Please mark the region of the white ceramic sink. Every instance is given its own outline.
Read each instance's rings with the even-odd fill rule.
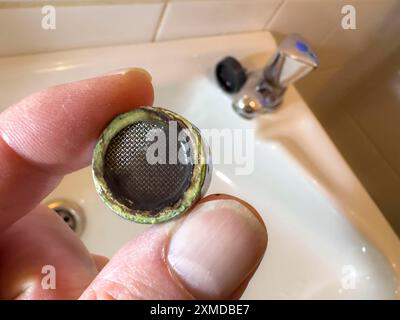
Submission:
[[[242,119],[233,112],[230,100],[217,86],[211,74],[216,63],[227,54],[246,59],[248,66],[261,66],[274,51],[275,42],[268,32],[119,47],[92,49],[0,59],[0,109],[34,91],[46,86],[89,77],[125,67],[142,66],[153,74],[156,98],[155,105],[166,107],[185,116],[201,129],[226,128],[254,129],[256,134],[254,172],[248,175],[237,175],[235,165],[215,164],[209,193],[230,193],[248,201],[258,209],[267,225],[269,233],[268,251],[244,297],[257,299],[276,298],[395,298],[399,296],[400,267],[400,245],[399,240],[345,162],[295,89],[289,88],[284,104],[276,113],[266,115],[252,121]],[[68,176],[46,200],[62,198],[74,201],[83,208],[87,220],[82,239],[93,252],[110,256],[127,241],[148,227],[123,220],[106,208],[94,190],[89,167]]]

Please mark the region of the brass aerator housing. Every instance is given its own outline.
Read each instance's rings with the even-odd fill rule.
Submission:
[[[211,162],[209,148],[198,129],[187,120],[174,112],[165,109],[152,107],[143,107],[117,116],[107,127],[100,137],[93,154],[92,168],[93,178],[97,192],[108,207],[122,217],[140,223],[154,224],[169,220],[187,212],[200,197],[206,192],[210,182],[211,172]]]

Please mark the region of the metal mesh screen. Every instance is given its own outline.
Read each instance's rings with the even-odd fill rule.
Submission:
[[[119,132],[110,142],[106,151],[105,160],[105,171],[104,176],[115,198],[134,210],[143,210],[156,212],[175,203],[189,186],[192,172],[192,164],[186,164],[178,163],[168,164],[169,154],[186,146],[177,141],[175,146],[170,146],[168,142],[169,140],[168,123],[147,121],[141,121],[128,126]],[[167,163],[163,164],[150,164],[146,156],[148,149],[155,141],[147,141],[146,137],[150,130],[155,129],[162,130],[166,138],[166,145],[165,149],[157,149],[156,155],[167,158]]]

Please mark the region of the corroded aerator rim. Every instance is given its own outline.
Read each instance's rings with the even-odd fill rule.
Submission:
[[[138,223],[149,224],[154,224],[167,221],[184,213],[192,207],[206,190],[209,183],[210,161],[208,148],[204,140],[202,139],[200,131],[187,120],[179,115],[164,108],[146,107],[141,108],[119,115],[106,127],[99,139],[94,150],[92,162],[92,170],[93,178],[96,190],[105,204],[112,210],[120,216],[124,218]],[[168,206],[156,213],[150,211],[136,210],[131,209],[121,202],[114,196],[105,179],[104,175],[105,157],[109,143],[122,129],[139,121],[177,121],[180,126],[188,130],[192,144],[193,157],[194,161],[192,175],[189,186],[178,201],[171,206]]]

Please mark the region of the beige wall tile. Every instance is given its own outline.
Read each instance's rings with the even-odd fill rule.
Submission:
[[[325,1],[317,0],[286,0],[275,15],[267,25],[265,29],[283,34],[298,33],[305,37],[305,39],[313,45],[318,46],[332,29],[339,24],[340,18],[341,0],[329,0]]]
[[[400,178],[386,162],[382,161],[379,166],[377,166],[366,172],[360,177],[360,180],[363,184],[368,192],[371,196],[395,231],[400,235],[400,193]]]
[[[323,69],[325,68],[318,68],[296,83],[296,87],[299,91],[305,100],[312,106],[313,106],[312,111],[319,117],[324,115],[325,109],[328,99],[332,99],[331,97],[333,93],[334,89],[335,78],[340,68]]]
[[[400,49],[398,54],[388,61],[385,67],[375,72],[375,77],[368,83],[363,84],[356,93],[359,102],[349,107],[349,111],[357,123],[376,146],[382,155],[400,176],[400,72],[400,61]],[[400,198],[400,189],[399,191],[399,200]]]
[[[325,124],[328,133],[334,142],[356,174],[357,176],[362,177],[367,172],[380,165],[382,161],[381,155],[379,154],[374,145],[358,126],[351,116],[344,114],[343,113]]]
[[[306,78],[298,87],[301,91],[306,90],[305,98],[311,108],[322,122],[339,112],[347,112],[343,109],[350,107],[348,103],[342,103],[349,100],[358,83],[368,81],[372,70],[394,52],[399,45],[398,36],[400,32],[400,2],[395,0],[346,0],[341,3],[354,4],[357,14],[357,30],[343,30],[341,26],[336,27],[316,49],[321,62],[320,70],[337,70],[336,74],[327,83],[327,73],[322,72]]]
[[[43,16],[41,12],[41,7],[17,8],[0,9],[0,55],[10,55],[41,52],[83,47],[109,45],[138,42],[151,41],[155,33],[163,5],[162,3],[148,3],[144,4],[135,4],[79,6],[56,7],[56,30],[44,30],[41,26],[41,20]]]
[[[327,68],[343,66],[349,61],[357,55],[365,51],[368,46],[379,36],[382,28],[390,21],[399,18],[392,14],[394,9],[400,4],[397,0],[346,0],[341,3],[350,4],[354,6],[356,10],[356,30],[347,29],[343,29],[340,22],[342,16],[339,9],[339,18],[334,31],[330,33],[324,41],[322,41],[318,50],[321,65]]]
[[[222,0],[218,1],[173,1],[168,4],[156,38],[158,40],[164,40],[203,36],[237,32],[254,31],[262,30],[267,22],[273,15],[280,4],[284,0]]]

